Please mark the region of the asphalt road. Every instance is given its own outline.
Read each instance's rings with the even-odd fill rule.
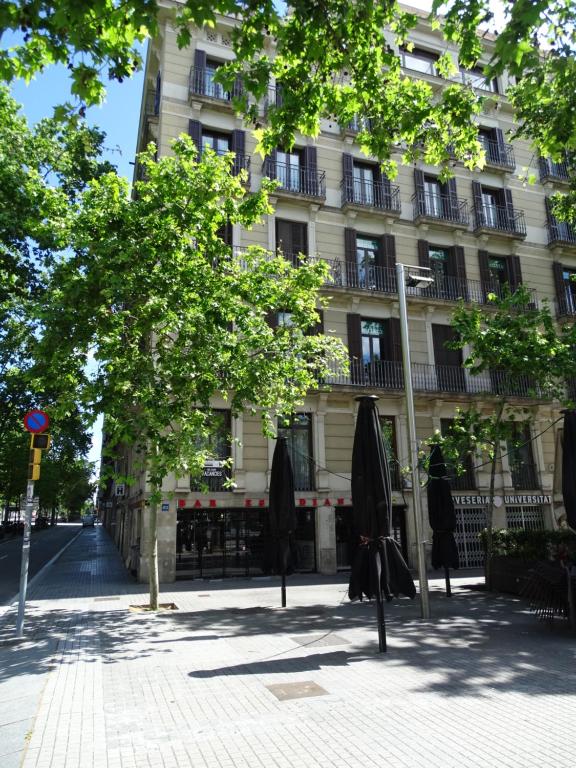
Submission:
[[[33,529],[31,539],[29,572],[28,576],[29,580],[77,534],[81,527],[79,523],[68,524],[60,523],[56,527],[35,532]],[[22,536],[13,539],[0,541],[0,605],[6,605],[19,591],[20,570],[22,549]]]

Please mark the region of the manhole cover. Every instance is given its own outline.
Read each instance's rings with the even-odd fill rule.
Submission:
[[[328,695],[328,692],[320,686],[312,681],[304,681],[300,682],[275,684],[265,686],[279,701],[283,701],[304,698]]]
[[[315,635],[311,635],[295,636],[290,638],[291,641],[300,646],[313,647],[324,647],[333,646],[348,645],[348,641],[344,637],[329,633],[331,634]]]

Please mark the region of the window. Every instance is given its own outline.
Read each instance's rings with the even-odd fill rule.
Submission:
[[[563,268],[562,275],[564,283],[565,296],[566,300],[567,310],[568,314],[576,314],[576,270],[571,270],[567,268]]]
[[[386,326],[385,322],[373,320],[361,320],[362,347],[362,357],[364,364],[368,364],[378,362],[383,359],[383,337],[385,333]]]
[[[443,187],[436,178],[428,176],[424,176],[425,215],[441,218],[443,214],[443,207],[442,203]]]
[[[466,391],[466,384],[464,372],[462,365],[462,349],[452,349],[449,345],[457,339],[457,334],[451,326],[436,324],[432,324],[433,344],[437,384],[439,391],[457,392]]]
[[[482,67],[475,67],[470,70],[460,69],[461,77],[463,82],[472,86],[473,88],[488,91],[495,93],[499,92],[497,79],[488,80],[484,74]]]
[[[312,415],[307,413],[297,413],[292,418],[289,425],[278,424],[278,435],[286,438],[293,469],[295,491],[314,490],[314,478],[312,448]]]
[[[436,69],[435,64],[438,58],[437,54],[417,48],[413,48],[412,51],[401,49],[400,53],[402,66],[407,69],[430,75],[436,75]]]
[[[491,190],[485,190],[483,187],[482,194],[482,206],[485,225],[491,227],[497,227],[498,219],[498,199],[496,193]]]
[[[500,153],[494,130],[488,129],[480,129],[478,135],[478,139],[485,152],[487,163],[500,163]]]
[[[364,204],[373,205],[375,201],[374,188],[375,175],[373,166],[362,164],[354,163],[353,170],[354,196],[354,201]]]
[[[442,284],[446,277],[450,276],[450,253],[449,249],[430,245],[428,252],[430,266],[436,283]]]
[[[301,192],[301,172],[303,164],[302,159],[302,153],[298,150],[294,150],[287,152],[278,150],[276,157],[276,178],[280,181],[282,188],[290,191]]]
[[[379,240],[359,235],[356,238],[356,250],[358,273],[358,283],[359,287],[374,289],[378,286],[377,275],[377,260],[379,248]]]
[[[230,137],[224,134],[210,131],[203,131],[202,136],[202,144],[203,148],[209,148],[219,155],[223,155],[230,151]]]
[[[293,314],[294,313],[283,311],[277,313],[277,325],[284,327],[290,327],[294,325]]]
[[[380,415],[379,419],[390,471],[391,484],[392,490],[401,490],[402,486],[401,479],[400,465],[398,460],[395,421],[394,416],[384,416]]]
[[[276,246],[278,250],[282,251],[285,257],[295,265],[299,264],[298,254],[302,254],[307,255],[308,250],[307,245],[307,223],[296,222],[280,219],[276,219]]]
[[[490,255],[488,258],[488,266],[490,277],[496,287],[503,288],[504,286],[509,284],[509,277],[506,257],[502,257]]]
[[[512,484],[515,489],[524,490],[532,490],[538,488],[538,484],[536,468],[533,456],[531,433],[529,424],[514,423],[513,428],[512,436],[508,441],[508,459],[512,477]]]
[[[204,72],[204,91],[205,95],[218,99],[226,100],[230,100],[230,94],[224,90],[222,86],[214,81],[214,77],[221,63],[213,60],[206,60],[206,64]]]
[[[459,456],[459,462],[464,472],[458,476],[455,466],[445,457],[449,481],[452,490],[472,490],[476,488],[472,457],[471,452],[467,451]],[[453,418],[445,418],[440,420],[440,430],[443,437],[449,436],[454,422]]]
[[[201,491],[207,486],[209,491],[225,491],[224,484],[227,478],[227,469],[222,466],[222,461],[231,457],[231,412],[227,410],[216,410],[210,412],[210,430],[208,435],[203,438],[199,438],[197,442],[198,448],[207,451],[208,457],[201,477],[191,477],[191,491]]]

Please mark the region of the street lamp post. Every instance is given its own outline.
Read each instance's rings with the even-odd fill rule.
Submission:
[[[406,298],[406,265],[397,262],[396,271],[399,299],[403,370],[409,438],[409,448],[413,497],[414,525],[417,550],[417,562],[421,607],[421,618],[426,619],[430,618],[430,610],[428,584],[426,568],[425,545],[422,532],[422,514],[418,465],[418,449],[416,437],[416,433],[413,390],[412,385]],[[422,285],[428,285],[433,282],[429,269],[418,267],[407,267],[410,285],[416,287]]]

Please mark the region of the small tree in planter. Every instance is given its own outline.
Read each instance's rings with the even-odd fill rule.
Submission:
[[[493,390],[499,396],[491,413],[482,412],[473,403],[467,410],[457,411],[455,420],[446,436],[434,435],[429,442],[439,442],[446,457],[460,473],[464,471],[463,458],[467,453],[480,451],[487,455],[490,466],[489,500],[486,511],[486,585],[491,588],[491,559],[493,552],[493,523],[496,469],[501,457],[501,441],[519,444],[515,426],[519,417],[524,421],[532,419],[534,408],[518,404],[518,396],[567,402],[566,380],[576,375],[576,362],[573,350],[576,343],[575,325],[556,326],[547,303],[538,309],[526,288],[520,286],[514,293],[506,292],[502,298],[490,293],[488,310],[461,304],[452,316],[452,324],[457,332],[457,340],[449,343],[451,348],[468,350],[468,356],[463,364],[474,375],[485,373],[491,376]]]

